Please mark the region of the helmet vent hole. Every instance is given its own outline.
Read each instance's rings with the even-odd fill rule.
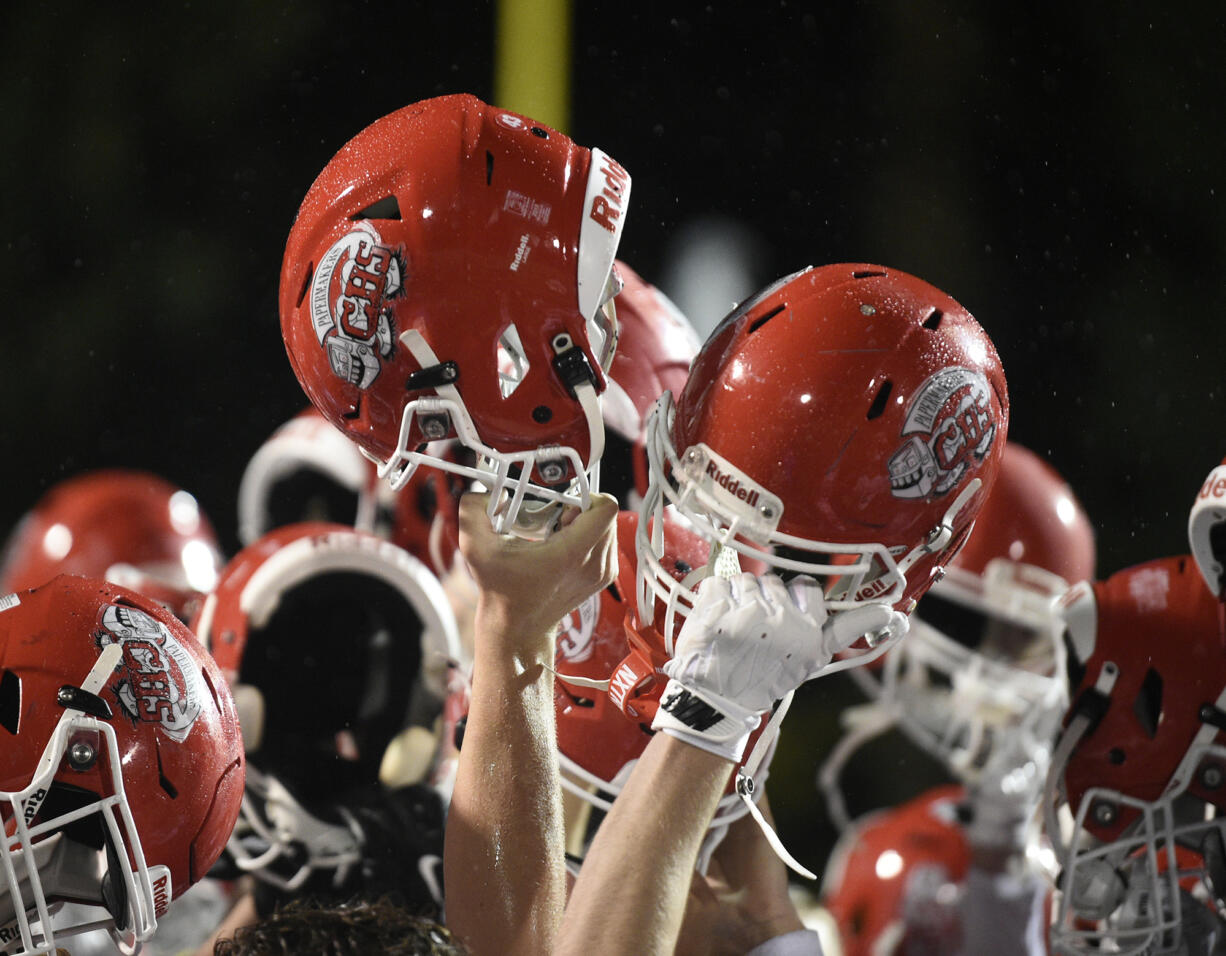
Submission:
[[[867,420],[873,420],[881,416],[885,409],[892,391],[892,382],[886,379],[879,388],[868,410],[867,415]]]
[[[1133,709],[1139,723],[1151,740],[1155,737],[1162,715],[1163,682],[1161,676],[1151,667],[1145,676],[1133,705]]]
[[[883,271],[866,270],[868,271],[855,271],[852,275],[853,279],[861,279],[875,277],[883,277],[887,274]]]
[[[781,312],[786,308],[786,304],[781,304],[752,322],[747,330],[747,334],[751,334],[755,332],[770,320]]]
[[[492,152],[488,151],[486,153],[486,181],[488,187],[492,182],[492,177],[494,166],[494,157]]]
[[[938,329],[943,318],[943,312],[938,309],[934,309],[928,317],[922,324],[925,329],[936,331]]]
[[[5,670],[0,678],[0,726],[15,736],[18,732],[20,713],[21,679],[16,673],[10,670]]]
[[[296,300],[296,307],[300,307],[304,301],[312,280],[314,271],[314,263],[309,263],[298,293]]]
[[[400,221],[402,217],[397,198],[393,194],[382,198],[349,217],[351,221],[374,219]]]
[[[156,749],[158,769],[158,774],[159,784],[163,791],[172,799],[177,799],[178,795],[178,790],[170,780],[166,776],[164,772],[160,750],[160,745]]]
[[[533,126],[530,131],[535,136],[542,139],[549,139],[549,132],[540,126]]]

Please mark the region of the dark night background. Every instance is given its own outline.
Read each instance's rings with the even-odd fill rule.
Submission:
[[[870,260],[908,270],[951,293],[977,316],[997,345],[1011,386],[1012,438],[1042,453],[1069,479],[1099,531],[1099,573],[1186,549],[1185,515],[1201,480],[1224,454],[1226,323],[1219,311],[1226,244],[1223,18],[1221,5],[885,2],[644,5],[577,0],[575,9],[571,136],[605,149],[632,172],[635,190],[620,257],[672,293],[664,279],[685,230],[708,215],[739,222],[754,238],[754,286],[809,263]],[[304,402],[281,347],[275,298],[282,247],[297,205],[317,172],[344,141],[374,119],[419,98],[462,90],[493,99],[494,5],[485,3],[164,3],[143,10],[70,2],[56,5],[8,4],[0,15],[3,191],[0,195],[5,364],[0,383],[5,461],[0,529],[7,529],[52,483],[84,469],[123,464],[155,471],[194,492],[233,551],[236,489],[247,456]],[[785,830],[805,818],[776,798]]]

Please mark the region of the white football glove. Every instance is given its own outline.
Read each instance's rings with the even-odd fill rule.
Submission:
[[[777,575],[756,576],[743,572],[728,578],[712,576],[701,582],[696,601],[677,638],[674,656],[663,666],[670,679],[664,691],[652,727],[737,763],[743,755],[749,736],[776,702],[817,674],[838,653],[863,636],[907,627],[906,617],[885,604],[873,604],[827,615],[821,586],[812,578],[798,575],[785,585]]]

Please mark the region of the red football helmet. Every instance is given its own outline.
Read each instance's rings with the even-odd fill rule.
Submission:
[[[445,579],[457,563],[459,540],[459,500],[472,484],[464,477],[453,471],[418,468],[395,495],[392,512],[390,539],[431,568],[440,579]],[[473,453],[455,441],[441,441],[430,444],[430,454],[462,466],[472,465]]]
[[[184,618],[190,616],[197,598],[212,588],[223,560],[215,531],[191,494],[150,473],[130,470],[100,470],[76,476],[51,487],[13,530],[5,549],[0,576],[0,591],[13,591],[38,586],[61,572],[108,580],[155,598]]]
[[[1073,694],[1064,732],[1054,752],[1045,795],[1046,827],[1062,857],[1061,900],[1053,941],[1062,952],[1168,952],[1177,944],[1183,915],[1179,883],[1187,878],[1175,856],[1177,847],[1193,848],[1205,862],[1202,882],[1209,898],[1221,901],[1226,894],[1225,818],[1216,815],[1226,807],[1226,618],[1223,604],[1208,590],[1191,555],[1154,560],[1119,572],[1104,581],[1076,586],[1065,600]],[[1064,847],[1057,815],[1061,792],[1075,820],[1070,844]]]
[[[680,397],[663,397],[648,422],[650,488],[641,513],[652,516],[671,503],[699,533],[735,559],[734,551],[761,560],[778,571],[807,573],[826,583],[828,607],[835,611],[871,601],[887,602],[908,613],[964,541],[997,472],[1009,422],[1006,382],[994,346],[972,316],[947,294],[903,272],[872,265],[841,264],[803,270],[765,289],[726,317],[701,348]],[[659,568],[662,540],[648,538],[646,521],[639,524],[640,608],[658,596],[684,609],[694,598]]]
[[[332,426],[312,405],[276,430],[249,461],[240,483],[238,500],[240,541],[249,545],[272,529],[304,521],[325,521],[352,526],[388,538],[442,575],[451,567],[458,547],[458,499],[467,485],[458,475],[419,468],[397,493],[378,478],[376,465],[361,453],[357,445]],[[432,445],[429,453],[461,462],[466,450],[454,442],[439,442]]]
[[[306,522],[277,528],[240,552],[228,565],[191,625],[232,683],[242,719],[243,739],[254,770],[243,805],[243,821],[229,845],[237,866],[283,888],[313,869],[328,869],[353,863],[353,837],[344,826],[325,828],[303,816],[313,808],[381,780],[390,748],[396,742],[398,768],[391,782],[403,787],[426,779],[433,768],[439,741],[436,723],[449,689],[449,666],[461,656],[455,619],[439,582],[419,561],[388,541],[356,529],[324,522]],[[252,854],[245,838],[253,829],[270,844]],[[277,826],[267,825],[271,805],[282,815]],[[308,859],[295,858],[305,845]],[[413,780],[403,769],[413,763]]]
[[[514,527],[527,489],[539,500],[587,503],[587,470],[597,463],[605,440],[598,399],[617,344],[617,321],[610,302],[617,288],[613,264],[629,198],[630,179],[623,168],[599,150],[588,150],[528,118],[486,105],[468,94],[423,100],[380,119],[349,141],[326,166],[306,195],[288,239],[280,283],[281,330],[297,378],[320,413],[380,463],[380,473],[398,488],[422,462],[455,472],[456,462],[434,457],[422,445],[453,435],[478,455],[478,467],[461,472],[491,486],[491,514],[500,529]],[[572,495],[556,491],[565,482],[573,483]]]
[[[393,494],[378,478],[375,465],[361,454],[357,445],[339,433],[312,405],[278,428],[250,459],[240,482],[238,495],[239,539],[246,546],[274,528],[307,520],[331,521],[377,532],[389,528]]]
[[[609,376],[609,387],[601,398],[607,437],[600,473],[602,490],[615,495],[624,509],[636,509],[647,488],[647,456],[643,446],[644,426],[649,411],[665,390],[679,395],[686,381],[690,364],[701,344],[698,334],[674,304],[661,291],[646,282],[622,261],[615,265],[624,284],[615,301],[621,334]]]
[[[155,601],[102,581],[62,574],[34,589],[0,597],[0,811],[6,835],[0,855],[0,940],[8,954],[54,952],[61,939],[97,925],[56,925],[52,903],[67,901],[105,910],[113,936],[126,952],[151,935],[170,902],[203,876],[220,854],[238,816],[244,783],[244,760],[235,706],[221,672],[182,623]]]
[[[964,782],[973,783],[985,767],[1007,751],[1019,761],[1033,761],[1043,779],[1052,741],[1068,701],[1064,668],[1063,623],[1058,602],[1071,584],[1093,577],[1095,554],[1093,527],[1070,488],[1052,467],[1026,448],[1006,441],[997,479],[965,544],[921,602],[912,618],[908,637],[886,656],[880,672],[860,667],[851,676],[895,721],[872,726],[878,732],[896,723],[908,736]]]
[[[1222,463],[1212,471],[1204,483],[1195,501],[1189,517],[1188,532],[1192,554],[1211,592],[1226,602],[1226,458]]]
[[[634,583],[634,541],[638,515],[624,511],[618,514],[619,575],[615,583],[587,600],[560,625],[556,647],[555,711],[562,787],[596,807],[607,812],[653,734],[651,724],[668,679],[662,668],[672,655],[672,640],[665,641],[663,606],[652,620],[643,625],[626,599]],[[778,732],[778,722],[766,721],[752,736],[743,761],[730,775],[729,785],[710,824],[712,834],[703,849],[707,859],[727,825],[750,811],[736,789],[738,773],[743,769],[753,780],[745,795],[756,801],[762,793]],[[670,573],[681,581],[700,571],[707,563],[711,545],[677,525],[668,530],[670,550],[664,561]]]
[[[249,754],[262,758],[264,768],[289,763],[279,774],[323,785],[318,762],[296,762],[307,752],[341,763],[325,775],[338,785],[344,764],[365,768],[358,783],[376,777],[387,741],[409,722],[431,725],[447,692],[448,665],[461,656],[454,617],[437,579],[419,562],[394,544],[357,529],[324,522],[304,522],[275,529],[244,549],[226,567],[215,590],[208,597],[191,625],[235,687],[244,711],[244,736]],[[305,685],[325,681],[330,692],[306,712],[296,703]]]
[[[957,812],[966,792],[954,785],[933,789],[898,807],[872,813],[844,832],[833,850],[823,878],[822,902],[836,924],[844,956],[876,956],[910,952],[955,953],[961,945],[958,905],[972,856]]]

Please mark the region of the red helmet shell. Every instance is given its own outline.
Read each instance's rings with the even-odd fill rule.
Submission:
[[[940,525],[947,510],[975,478],[983,484],[954,519],[952,539],[940,552],[922,558],[906,572],[907,586],[896,606],[907,611],[961,544],[994,481],[1004,447],[1009,415],[1006,380],[993,344],[969,312],[946,293],[906,273],[876,265],[842,264],[806,269],[778,283],[732,313],[714,331],[697,356],[677,404],[671,439],[678,456],[702,444],[781,501],[777,533],[836,545],[876,542],[900,557],[916,548]],[[856,598],[873,599],[871,583]]]
[[[427,440],[416,420],[408,437],[399,435],[403,410],[409,399],[434,394],[432,386],[408,381],[422,366],[401,338],[409,330],[420,332],[439,363],[455,362],[455,385],[484,444],[503,452],[565,444],[588,458],[588,429],[583,411],[553,366],[555,337],[565,335],[584,352],[600,390],[604,387],[601,358],[589,338],[587,323],[596,312],[620,234],[630,181],[618,164],[525,117],[486,105],[468,94],[424,100],[383,117],[352,138],[326,166],[305,196],[287,243],[279,288],[282,331],[292,367],[311,401],[329,421],[381,461]],[[514,324],[529,368],[517,388],[504,396],[499,374],[498,341]]]
[[[980,512],[973,531],[951,565],[981,576],[990,560],[1001,558],[1038,567],[1058,575],[1070,584],[1093,578],[1095,563],[1094,531],[1087,515],[1070,487],[1049,464],[1033,452],[1013,442],[1006,442],[996,481]]]
[[[390,539],[427,565],[442,579],[450,572],[456,562],[459,544],[459,501],[469,485],[461,476],[438,469],[418,469],[395,495],[392,510]],[[452,441],[438,455],[457,459],[465,450]]]
[[[121,661],[98,694],[110,709],[120,755],[123,787],[147,865],[168,867],[174,898],[204,876],[224,847],[239,813],[245,778],[244,755],[234,702],[221,672],[184,624],[153,600],[109,583],[63,574],[34,589],[11,596],[0,616],[0,671],[7,687],[19,686],[13,719],[0,728],[0,791],[19,791],[30,783],[41,755],[64,711],[56,696],[62,686],[80,686],[107,644],[122,643]],[[65,758],[54,780],[106,798],[115,793],[109,760],[101,757],[88,770],[78,771]]]
[[[835,921],[845,956],[874,956],[888,929],[902,922],[909,882],[918,869],[936,869],[943,881],[961,886],[970,867],[970,849],[956,815],[957,804],[966,798],[963,790],[955,785],[933,789],[900,806],[869,815],[846,833],[834,851],[825,878],[823,903]],[[958,943],[946,940],[953,952]]]
[[[12,591],[39,586],[61,572],[112,580],[150,595],[185,617],[194,597],[211,589],[223,560],[215,531],[192,495],[155,475],[135,470],[108,469],[90,472],[66,480],[52,487],[23,518],[9,538],[0,575],[0,591]]]
[[[309,520],[327,520],[356,526],[363,517],[364,505],[376,504],[378,483],[375,464],[361,455],[357,446],[326,421],[314,406],[309,406],[276,429],[248,461],[238,490],[239,538],[246,546],[278,524]],[[321,500],[284,494],[283,481],[312,473],[336,491],[336,495],[320,495]],[[342,500],[348,505],[343,514],[333,502]]]
[[[1063,776],[1069,804],[1076,811],[1090,787],[1116,791],[1139,801],[1152,802],[1163,795],[1197,735],[1205,728],[1200,708],[1217,703],[1226,686],[1226,633],[1222,604],[1209,593],[1190,555],[1153,560],[1124,570],[1092,586],[1097,621],[1090,639],[1072,633],[1072,642],[1082,673],[1074,692],[1070,715],[1078,712],[1078,699],[1092,689],[1109,663],[1118,670],[1104,713],[1073,750]],[[1088,813],[1085,826],[1099,839],[1112,841],[1135,816],[1133,809],[1113,807],[1099,814]],[[1226,788],[1202,785],[1203,766],[1192,770],[1187,792],[1226,810]],[[1220,731],[1212,739],[1221,745],[1223,736]],[[1226,769],[1218,766],[1218,780]]]
[[[614,301],[621,330],[618,348],[609,375],[625,394],[638,416],[639,423],[627,437],[638,439],[642,421],[651,407],[666,389],[676,395],[684,388],[690,365],[701,344],[696,331],[674,304],[658,289],[644,280],[624,262],[617,261],[616,269],[624,284]]]

